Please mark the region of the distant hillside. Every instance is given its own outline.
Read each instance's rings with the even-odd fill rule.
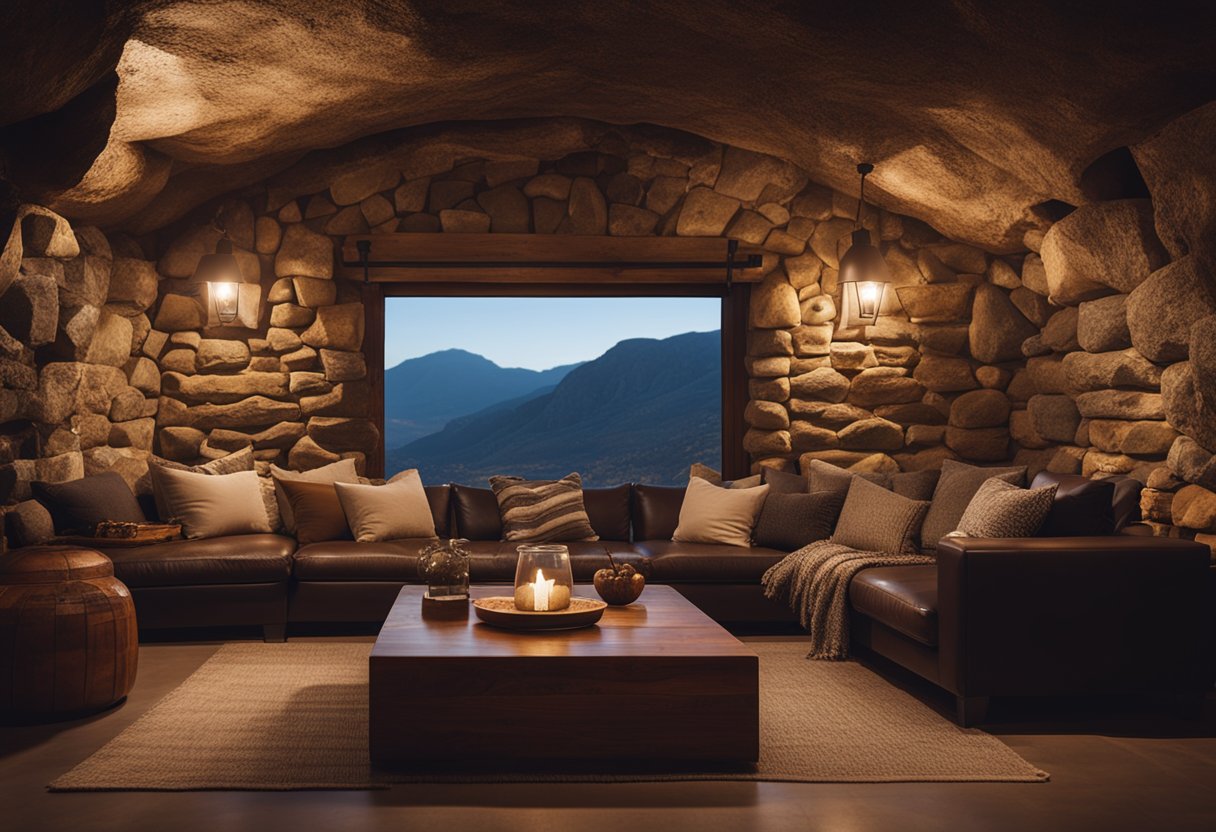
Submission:
[[[460,349],[451,349],[404,361],[385,372],[385,448],[394,448],[441,430],[451,419],[479,411],[489,406],[521,397],[542,390],[552,389],[577,363],[541,371],[502,367],[483,357]]]
[[[573,470],[579,471],[588,485],[603,486],[630,480],[675,484],[685,482],[689,464],[698,460],[715,466],[720,458],[720,340],[717,332],[683,334],[662,340],[636,339],[620,342],[600,357],[571,370],[550,392],[526,394],[521,400],[453,420],[441,432],[415,440],[385,455],[388,472],[417,466],[428,484],[450,481],[482,485],[490,474],[505,473],[542,478],[563,476]]]

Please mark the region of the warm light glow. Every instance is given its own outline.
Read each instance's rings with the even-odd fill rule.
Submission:
[[[859,283],[859,295],[863,309],[872,307],[877,300],[878,296],[878,284],[871,282]]]
[[[533,594],[533,611],[548,611],[550,607],[550,601],[555,583],[555,579],[547,579],[544,577],[543,570],[537,569],[537,579],[530,584]]]
[[[209,284],[210,291],[216,310],[216,315],[220,323],[231,323],[237,318],[239,310],[239,288],[236,283],[228,282],[214,282]]]

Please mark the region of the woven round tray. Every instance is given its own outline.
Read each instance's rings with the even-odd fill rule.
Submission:
[[[608,605],[602,601],[575,597],[570,599],[570,606],[564,610],[539,612],[517,610],[512,597],[498,596],[473,600],[476,616],[483,622],[499,628],[518,630],[553,630],[582,628],[597,623]]]

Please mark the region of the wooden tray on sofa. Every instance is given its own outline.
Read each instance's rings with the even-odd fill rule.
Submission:
[[[181,538],[181,524],[148,523],[140,525],[134,537],[102,537],[78,535],[67,535],[54,538],[53,542],[59,544],[80,545],[92,547],[102,546],[114,548],[129,547],[160,543]]]

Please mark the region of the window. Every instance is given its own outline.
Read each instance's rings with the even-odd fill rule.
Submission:
[[[577,470],[588,486],[609,486],[628,481],[668,484],[685,483],[689,464],[698,461],[720,468],[722,450],[721,299],[699,297],[391,297],[385,299],[385,475],[416,466],[427,483],[457,482],[481,486],[493,474],[514,474],[531,478],[556,478]]]

